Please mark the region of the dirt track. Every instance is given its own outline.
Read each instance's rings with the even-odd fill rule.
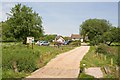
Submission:
[[[72,50],[61,54],[57,56],[55,57],[57,58],[52,59],[47,65],[42,68],[39,69],[34,72],[29,76],[26,78],[76,78],[78,77],[80,68],[79,69],[80,63],[80,62],[84,56],[88,51],[89,50],[89,46],[80,46],[82,47],[78,47]]]

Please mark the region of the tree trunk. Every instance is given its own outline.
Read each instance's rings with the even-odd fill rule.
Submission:
[[[83,42],[87,41],[85,39],[85,37],[87,36],[83,35]]]
[[[113,41],[109,41],[111,42],[107,45],[110,46]]]
[[[23,39],[23,44],[26,44],[26,38]]]

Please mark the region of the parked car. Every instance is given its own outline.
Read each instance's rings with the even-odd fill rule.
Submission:
[[[49,46],[50,44],[50,42],[46,41],[37,41],[37,44],[40,46]]]
[[[69,43],[73,42],[70,40],[68,40],[63,43],[65,45],[69,45]]]

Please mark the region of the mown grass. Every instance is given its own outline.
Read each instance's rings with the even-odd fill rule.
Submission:
[[[114,51],[114,53],[110,54],[104,54],[100,53],[102,54],[98,53],[97,55],[95,46],[91,46],[89,52],[85,55],[83,59],[80,63],[80,67],[83,68],[83,64],[86,64],[85,68],[86,66],[86,68],[93,67],[101,67],[102,70],[104,74],[104,78],[116,78],[117,77],[116,74],[115,66],[117,65],[118,53],[118,46],[111,46]],[[106,75],[103,69],[104,66],[109,66],[110,70],[111,70],[111,74],[108,75],[107,73]],[[82,75],[85,73],[80,73],[79,78],[80,78],[84,77],[80,75]],[[111,57],[113,59],[113,63],[111,66]],[[106,59],[105,61],[105,57],[106,55]]]
[[[53,46],[42,46],[34,45],[34,46],[33,50],[31,46],[24,45],[20,43],[3,43],[2,48],[2,77],[5,78],[22,78],[26,76],[30,75],[30,73],[41,67],[43,67],[45,65],[53,58],[57,55],[61,53],[65,52],[74,48],[75,47],[66,46],[62,46],[58,48]],[[15,72],[15,67],[17,70],[17,72]]]

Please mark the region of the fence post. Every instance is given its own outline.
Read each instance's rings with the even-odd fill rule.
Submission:
[[[97,55],[98,57],[98,53],[97,51]]]
[[[113,58],[111,58],[111,65],[113,65]]]
[[[106,56],[105,54],[104,59],[106,62]]]
[[[14,60],[13,65],[14,71],[15,73],[18,72],[16,60],[15,62]]]
[[[116,64],[116,77],[119,77],[119,68]]]
[[[100,54],[100,59],[102,59],[102,54]]]

